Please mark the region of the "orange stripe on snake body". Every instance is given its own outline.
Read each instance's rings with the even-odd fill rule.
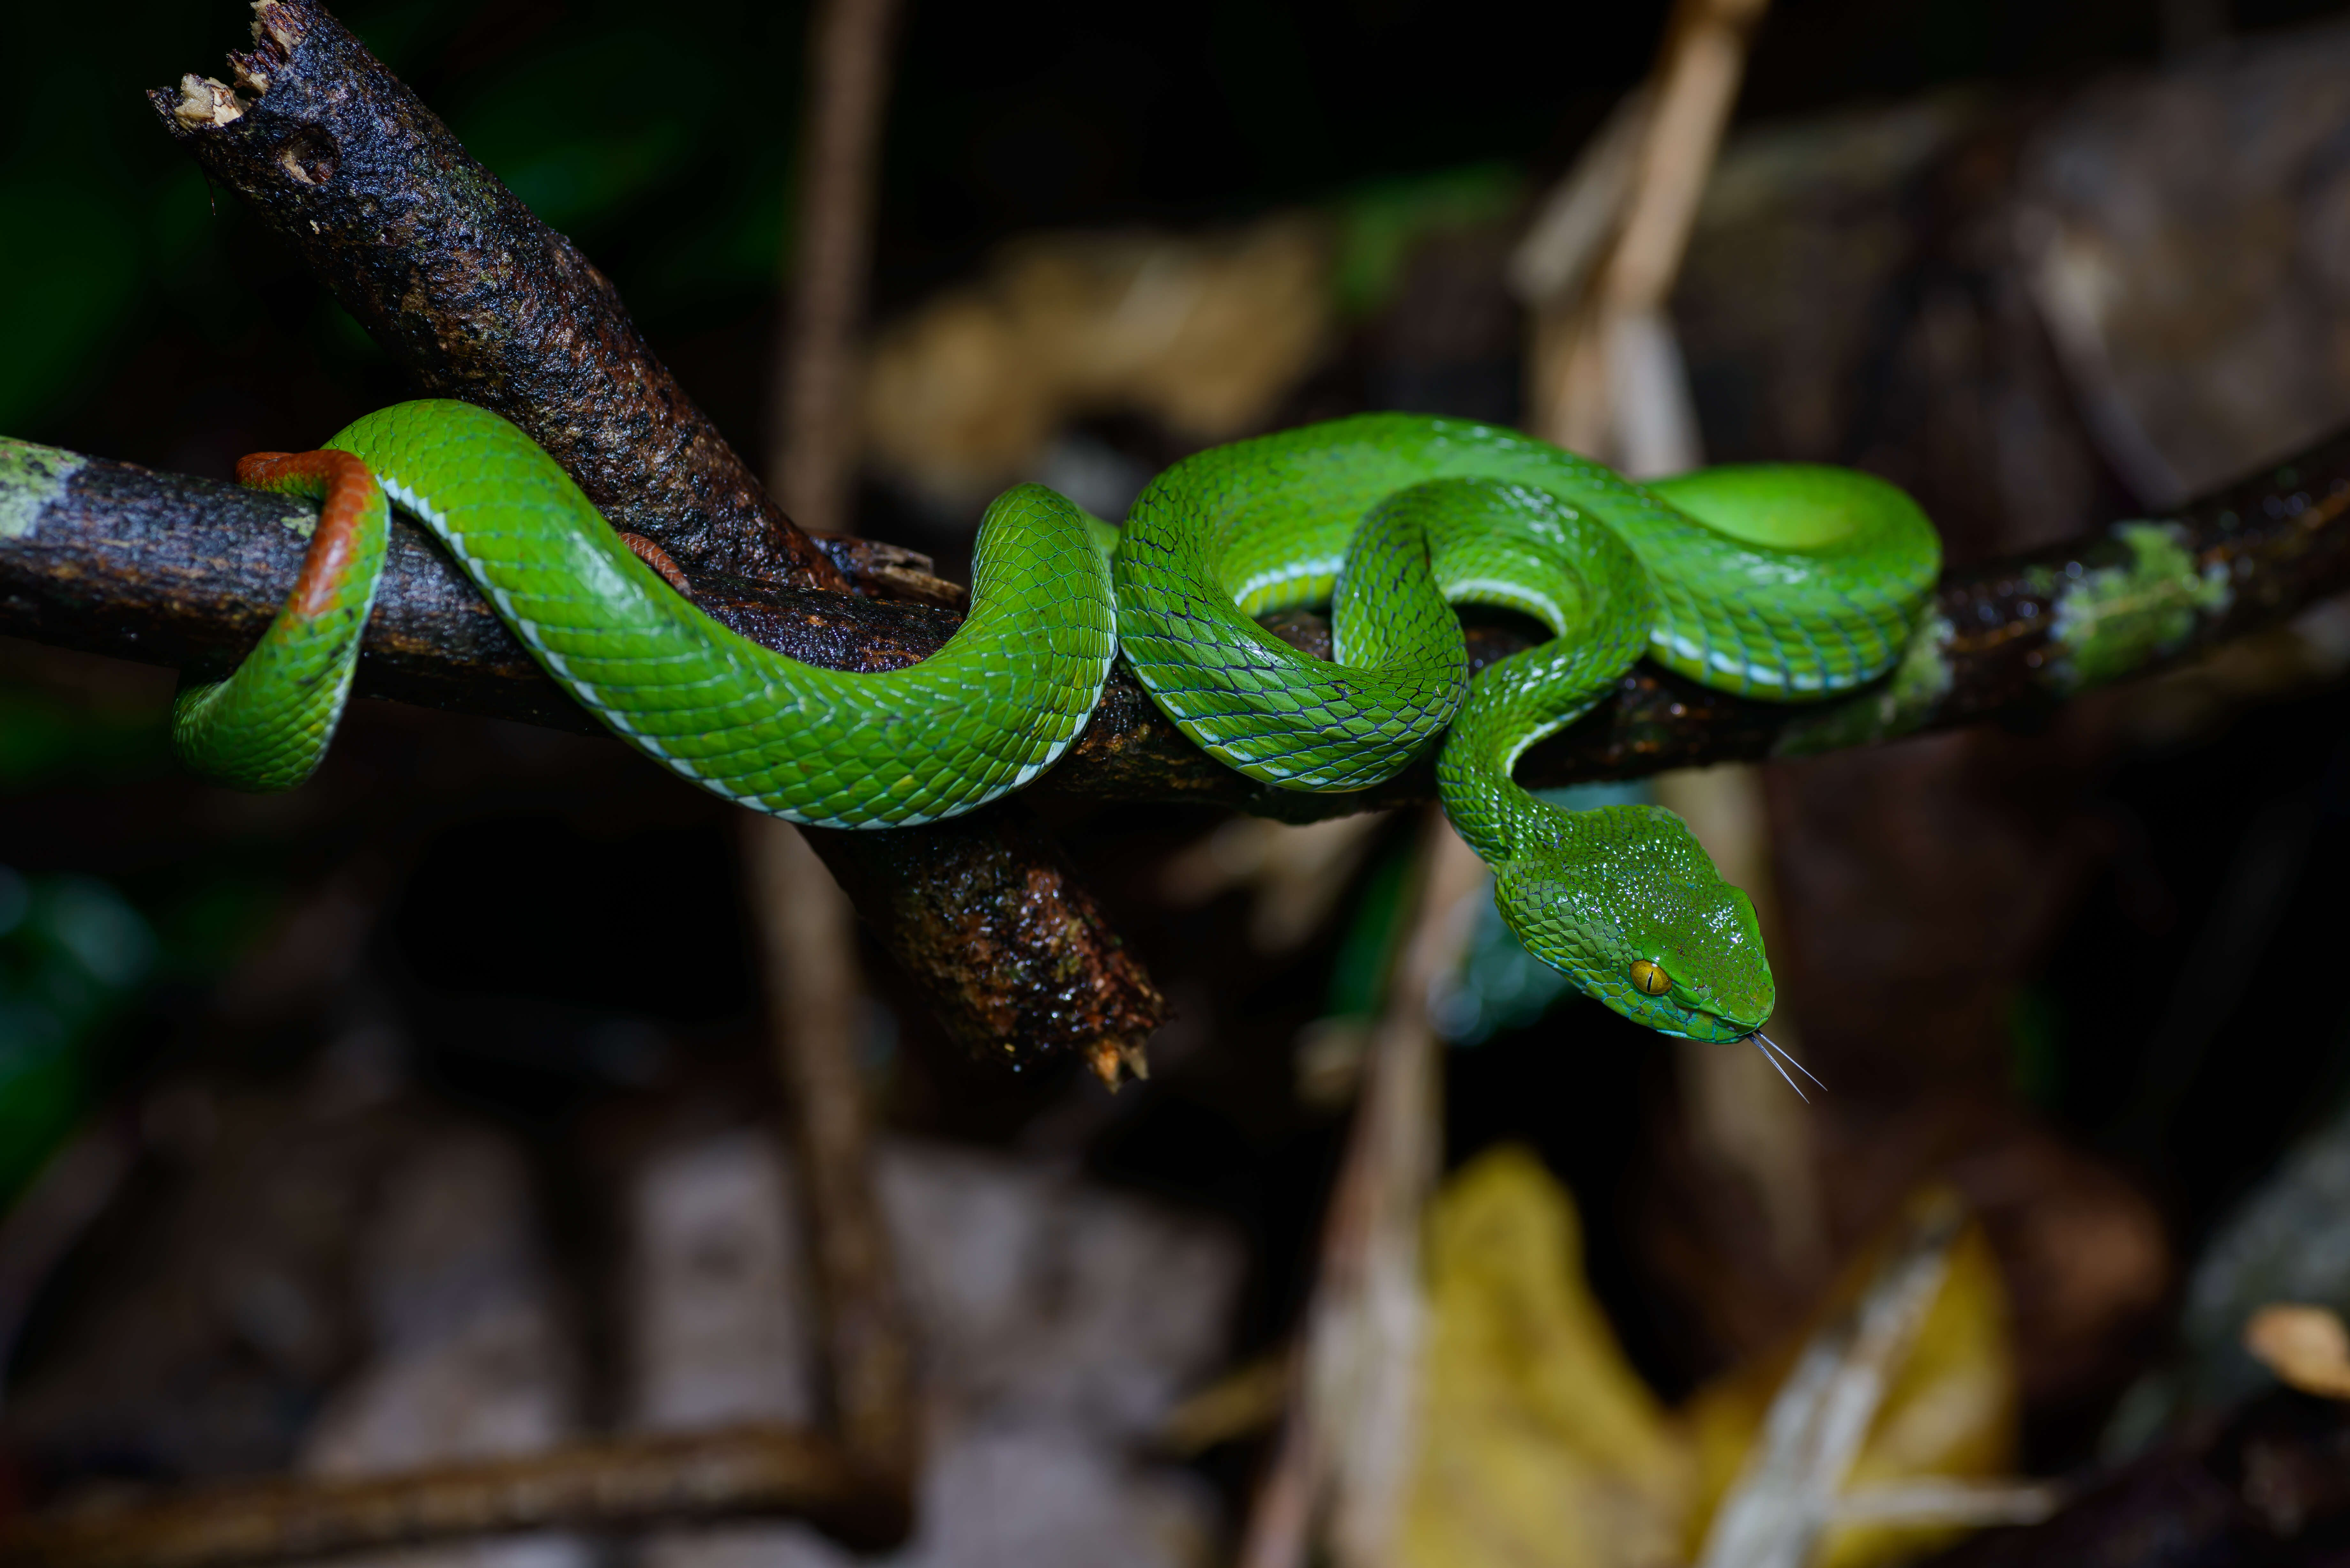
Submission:
[[[330,610],[358,546],[360,517],[378,487],[373,473],[360,459],[345,452],[322,450],[297,453],[259,452],[242,457],[235,467],[238,483],[252,488],[316,493],[314,487],[322,483],[327,490],[319,518],[287,607],[293,615],[312,619]]]

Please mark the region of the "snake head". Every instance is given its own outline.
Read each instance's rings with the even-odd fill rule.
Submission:
[[[1738,1041],[1761,1027],[1773,1009],[1774,990],[1752,906],[1744,893],[1723,881],[1681,818],[1658,806],[1619,805],[1576,813],[1555,813],[1555,836],[1548,843],[1522,843],[1497,875],[1496,897],[1505,920],[1529,951],[1565,972],[1581,990],[1627,1018],[1664,1033],[1705,1041]]]

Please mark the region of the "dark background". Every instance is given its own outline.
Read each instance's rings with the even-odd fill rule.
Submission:
[[[104,1085],[124,1099],[169,1073],[286,1075],[360,1019],[396,1019],[428,1090],[494,1111],[563,1161],[593,1163],[614,1121],[764,1092],[756,978],[728,814],[608,744],[363,703],[322,778],[286,802],[236,801],[172,774],[161,742],[170,677],[7,645],[0,656],[0,862],[30,874],[91,873],[120,890],[158,932],[157,975],[106,1037]],[[912,3],[889,114],[876,267],[877,317],[970,273],[1001,240],[1040,228],[1230,223],[1374,182],[1490,162],[1547,178],[1651,62],[1664,8],[1360,1],[1352,5],[961,5]],[[1983,792],[2078,791],[2092,839],[2019,1000],[1995,1089],[2151,1195],[2181,1253],[2350,1080],[2337,889],[2350,853],[2344,696],[2321,692],[2156,753],[2110,752],[2044,785],[2022,767],[1986,770]],[[242,44],[246,6],[145,0],[107,13],[20,5],[6,25],[17,85],[0,99],[0,431],[161,468],[224,477],[243,451],[304,447],[406,389],[347,315],[169,142],[140,94]],[[668,20],[620,3],[416,3],[338,8],[485,162],[612,276],[656,346],[746,455],[762,447],[801,100],[803,10],[708,3]],[[1246,952],[1231,904],[1181,912],[1153,901],[1151,867],[1214,819],[1172,807],[1049,808],[1185,1017],[1162,1039],[1159,1079],[1109,1104],[1070,1066],[1015,1079],[962,1061],[912,1012],[878,1014],[869,1054],[897,1126],[1034,1148],[1236,1217],[1259,1244],[1245,1344],[1273,1342],[1294,1305],[1337,1124],[1294,1102],[1287,1042],[1326,1002],[1340,928],[1277,964]],[[1455,1055],[1448,1092],[1451,1158],[1507,1135],[1534,1140],[1590,1213],[1594,1271],[1644,1372],[1678,1392],[1732,1352],[1642,1251],[1669,1063],[1645,1037],[1585,1009],[1570,1050],[1544,1027]],[[1784,0],[1763,25],[1739,111],[1742,124],[1892,100],[1958,84],[2048,97],[2178,45],[2192,8],[2138,3]],[[2077,1459],[2129,1363],[2049,1403],[2039,1457]],[[2219,1021],[2177,1069],[2147,1065],[2184,974],[2217,974],[2195,1006]],[[2248,34],[2339,13],[2298,0],[2238,0],[2223,20]],[[324,966],[285,955],[348,909],[348,950]],[[869,532],[904,537],[885,501],[873,498]]]
[[[1541,8],[1364,0],[1359,5],[914,7],[906,27],[887,141],[876,287],[881,315],[968,269],[997,241],[1036,227],[1230,219],[1368,182],[1492,161],[1545,172],[1562,166],[1609,103],[1646,72],[1664,18],[1661,5]],[[16,238],[1,257],[0,428],[133,460],[217,472],[274,410],[294,438],[399,392],[359,332],[170,145],[140,95],[191,70],[211,75],[249,25],[243,5],[156,3],[112,10],[102,32],[56,8],[22,6],[9,23],[13,52],[39,65],[0,112],[0,178]],[[675,25],[625,5],[417,3],[338,11],[536,212],[587,247],[658,342],[697,371],[693,388],[744,450],[755,450],[768,315],[785,268],[804,14],[799,8],[705,5]],[[1765,19],[1738,113],[1745,121],[1888,100],[1957,83],[2051,84],[2159,57],[2164,9],[2144,2],[1788,0]],[[2339,10],[2310,0],[2236,0],[2225,16],[2238,31],[2280,27]]]

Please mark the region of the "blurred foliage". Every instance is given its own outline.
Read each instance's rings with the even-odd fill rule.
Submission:
[[[2036,985],[2025,987],[2015,998],[2011,1013],[2011,1085],[2021,1098],[2043,1111],[2054,1111],[2060,1106],[2063,1090],[2064,1018],[2061,1001],[2048,987]]]
[[[1694,1559],[1713,1511],[1766,1436],[1765,1419],[1811,1329],[1717,1380],[1670,1414],[1634,1372],[1584,1277],[1582,1226],[1568,1191],[1528,1149],[1503,1144],[1461,1167],[1429,1208],[1429,1317],[1419,1458],[1405,1511],[1399,1561],[1459,1568],[1608,1568]],[[1979,1227],[1967,1227],[1950,1250],[1948,1270],[1908,1347],[1898,1351],[1887,1386],[1847,1479],[1847,1488],[2001,1475],[2015,1460],[2016,1373],[1998,1262]],[[1899,1526],[1848,1526],[1831,1532],[1820,1563],[1852,1568],[1904,1561],[1950,1532]],[[1814,1321],[1848,1312],[1886,1253],[1881,1242],[1849,1265]]]
[[[651,25],[639,7],[605,4],[568,7],[558,25],[430,99],[463,142],[551,225],[583,244],[622,282],[634,313],[653,326],[700,326],[762,305],[789,265],[786,241],[800,78],[803,6],[700,8],[691,28]]]
[[[122,814],[151,810],[155,790],[177,791],[168,742],[169,705],[157,681],[82,668],[65,657],[16,647],[0,656],[0,810],[21,814],[11,856],[41,870],[0,868],[0,1208],[90,1104],[169,1044],[171,1015],[191,993],[202,993],[246,954],[285,909],[288,846],[240,836],[177,845],[159,856],[119,852],[125,835],[110,832],[98,843],[58,842],[57,827],[79,818],[88,803],[101,803],[102,820],[119,826]],[[64,871],[95,852],[109,868],[104,880]]]
[[[910,6],[885,163],[879,261],[884,302],[930,288],[1009,235],[1042,226],[1197,220],[1313,202],[1337,213],[1347,235],[1337,288],[1345,309],[1366,308],[1433,210],[1470,223],[1507,213],[1523,161],[1556,161],[1650,58],[1664,5],[1550,12],[1419,0],[1306,0],[1104,10],[1034,0],[1020,7]],[[588,247],[655,336],[745,322],[768,306],[786,254],[806,7],[713,0],[674,26],[616,0],[350,0],[333,7],[526,202]],[[26,8],[9,18],[13,57],[38,63],[0,109],[0,202],[23,242],[0,250],[0,431],[40,438],[132,363],[140,344],[177,336],[212,348],[289,325],[335,375],[363,381],[375,363],[360,335],[253,234],[156,125],[143,89],[208,72],[245,38],[250,10],[237,0],[127,0],[97,29],[71,7]],[[2109,0],[2051,9],[2014,0],[1938,0],[1912,6],[1783,0],[1759,42],[1748,105],[1778,113],[1990,74],[2043,73],[2155,48],[2153,7]],[[2272,26],[2318,8],[2315,0],[2241,0],[2238,25]],[[168,388],[151,417],[172,417]]]
[[[165,713],[148,706],[72,699],[36,685],[0,683],[0,792],[151,776],[168,765],[168,724]]]
[[[92,1054],[152,970],[157,955],[156,939],[147,921],[108,884],[81,876],[27,877],[0,867],[0,1204],[13,1199],[78,1123],[99,1075]]]
[[[1326,1017],[1367,1019],[1378,1013],[1399,937],[1405,897],[1412,883],[1412,871],[1418,857],[1416,845],[1398,844],[1376,862],[1358,895],[1333,964],[1325,1010]]]
[[[1919,1480],[1991,1480],[2007,1474],[2018,1459],[2019,1376],[2006,1289],[1998,1259],[1980,1224],[1970,1223],[1951,1244],[1942,1281],[1906,1351],[1894,1362],[1877,1414],[1843,1483],[1847,1493]],[[1742,1476],[1755,1443],[1768,1438],[1765,1424],[1772,1404],[1818,1325],[1851,1309],[1878,1276],[1892,1239],[1883,1236],[1847,1263],[1802,1329],[1773,1353],[1752,1360],[1700,1389],[1680,1411],[1698,1456],[1700,1502],[1687,1539],[1693,1552],[1712,1514]],[[1951,1527],[1875,1521],[1844,1523],[1831,1529],[1816,1559],[1817,1568],[1864,1568],[1907,1561],[1964,1532]]]
[[[1429,1319],[1424,1361],[1420,1452],[1404,1509],[1398,1562],[1413,1568],[1629,1568],[1669,1562],[1694,1490],[1692,1459],[1659,1400],[1629,1366],[1584,1275],[1581,1226],[1571,1197],[1528,1149],[1504,1145],[1479,1156],[1446,1180],[1426,1220]]]
[[[2350,1099],[2341,1099],[2317,1130],[2298,1142],[2215,1229],[2189,1279],[2174,1353],[2131,1388],[2111,1417],[2103,1439],[2107,1457],[2118,1459],[2138,1452],[2189,1417],[2209,1416],[2272,1385],[2274,1376],[2249,1353],[2242,1340],[2247,1324],[2262,1308],[2286,1303],[2350,1312]]]
[[[1404,1512],[1400,1563],[1462,1568],[1613,1568],[1694,1559],[1713,1510],[1768,1434],[1765,1418],[1811,1328],[1710,1385],[1671,1414],[1635,1374],[1586,1280],[1581,1224],[1572,1197],[1531,1151],[1505,1144],[1477,1157],[1447,1180],[1429,1210],[1426,1260],[1430,1282],[1420,1456]],[[1997,1476],[2014,1461],[2018,1384],[1998,1262],[1978,1226],[1959,1235],[1939,1288],[1908,1346],[1896,1352],[1884,1396],[1846,1481],[1848,1488]],[[1820,1561],[1835,1568],[1866,1568],[1906,1560],[1949,1532],[1882,1524],[1836,1529]],[[1815,1324],[1847,1311],[1871,1283],[1887,1249],[1882,1242],[1854,1261],[1816,1311]]]
[[[159,1043],[147,1001],[154,986],[205,989],[249,950],[283,909],[284,871],[249,846],[228,843],[134,870],[120,883],[68,872],[31,876],[0,866],[0,1210],[5,1210],[99,1099]],[[132,692],[57,687],[26,670],[0,670],[0,802],[143,789],[169,769],[168,710]]]
[[[1496,223],[1509,218],[1527,192],[1523,170],[1512,163],[1489,161],[1413,178],[1379,181],[1352,188],[1325,204],[1336,222],[1338,243],[1331,284],[1337,308],[1347,317],[1360,318],[1374,315],[1392,298],[1412,249],[1424,239],[1444,232]]]
[[[0,429],[27,429],[61,389],[90,377],[94,353],[118,327],[140,289],[136,214],[87,188],[59,181],[21,177],[0,184],[0,200],[46,235],[45,244],[0,246],[0,331],[10,349],[0,360]]]

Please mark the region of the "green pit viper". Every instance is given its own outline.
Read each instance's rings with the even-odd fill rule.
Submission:
[[[1368,414],[1216,447],[1175,464],[1147,486],[1107,551],[1103,524],[1043,485],[1019,484],[991,504],[976,541],[969,618],[938,653],[903,670],[858,675],[802,665],[715,624],[633,551],[549,456],[504,419],[461,402],[419,400],[362,417],[317,453],[247,458],[242,482],[326,499],[297,586],[259,644],[227,680],[182,691],[173,717],[175,747],[195,771],[251,789],[293,788],[322,758],[347,698],[386,549],[387,496],[430,528],[546,671],[623,740],[678,774],[728,799],[806,825],[877,829],[954,816],[1031,783],[1077,739],[1120,652],[1165,714],[1209,753],[1255,779],[1296,790],[1354,791],[1379,783],[1439,742],[1439,787],[1451,823],[1494,872],[1500,910],[1525,946],[1618,1013],[1668,1034],[1721,1041],[1758,1038],[1775,995],[1751,902],[1725,883],[1679,818],[1653,805],[1563,811],[1512,782],[1522,752],[1588,711],[1643,654],[1709,686],[1776,701],[1814,700],[1854,689],[1893,667],[1939,567],[1939,539],[1908,495],[1866,474],[1813,465],[1722,466],[1644,485],[1524,435],[1455,420]],[[1555,635],[1471,677],[1455,603],[1522,611]],[[1252,618],[1327,602],[1334,659],[1300,653]]]

